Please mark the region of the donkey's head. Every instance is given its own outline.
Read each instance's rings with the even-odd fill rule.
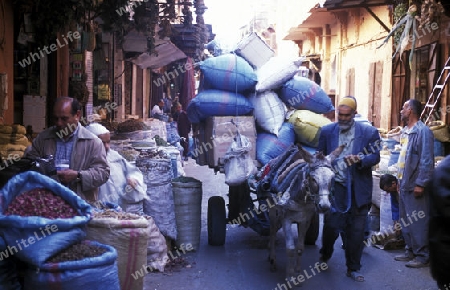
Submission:
[[[331,206],[329,197],[334,181],[335,174],[332,167],[333,160],[337,158],[345,147],[345,145],[340,146],[327,156],[324,156],[322,152],[317,152],[313,155],[298,145],[299,149],[299,153],[304,160],[309,164],[309,173],[306,178],[307,184],[309,188],[309,193],[315,198],[317,209],[321,212],[326,212]]]

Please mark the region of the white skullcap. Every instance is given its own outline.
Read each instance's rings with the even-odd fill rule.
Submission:
[[[87,126],[86,125],[86,130],[87,129],[95,135],[98,136],[103,134],[110,133],[110,131],[108,130],[102,125],[98,123],[92,123]]]

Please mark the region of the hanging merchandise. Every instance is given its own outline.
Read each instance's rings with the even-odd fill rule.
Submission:
[[[257,169],[253,162],[253,160],[249,155],[252,145],[248,138],[242,135],[238,131],[230,147],[224,157],[224,161],[225,181],[229,186],[236,186],[246,182],[247,178],[251,175],[256,173]]]

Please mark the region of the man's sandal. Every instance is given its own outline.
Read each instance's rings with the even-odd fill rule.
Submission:
[[[347,271],[347,276],[353,279],[354,281],[359,282],[364,282],[364,276],[360,273],[357,271],[349,271],[351,270]]]

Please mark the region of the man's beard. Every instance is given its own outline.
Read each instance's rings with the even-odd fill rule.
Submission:
[[[339,124],[340,131],[346,132],[347,131],[351,128],[354,123],[354,119],[352,119],[348,121],[338,121],[338,126]]]

